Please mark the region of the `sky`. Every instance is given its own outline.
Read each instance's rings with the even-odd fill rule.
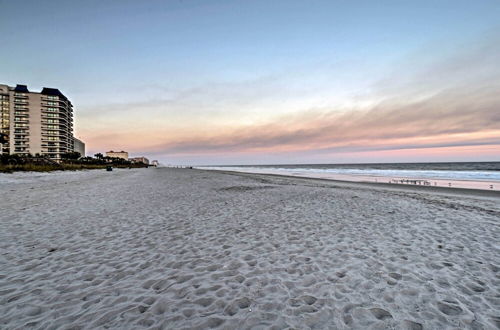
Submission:
[[[73,102],[75,114],[75,136],[86,142],[87,155],[110,150],[126,150],[133,156],[146,156],[166,164],[188,165],[283,164],[463,161],[500,161],[500,1],[402,1],[239,0],[57,1],[30,1],[0,0],[0,84],[26,84],[33,92],[45,87],[58,88]]]

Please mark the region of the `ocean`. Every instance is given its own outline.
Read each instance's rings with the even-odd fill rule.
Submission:
[[[418,181],[411,183],[438,186],[500,190],[500,162],[444,162],[440,163],[385,163],[363,164],[324,164],[290,165],[283,164],[277,165],[250,165],[228,166],[199,166],[196,168],[205,169],[268,174],[277,174],[338,180],[376,182],[401,183],[405,180]]]

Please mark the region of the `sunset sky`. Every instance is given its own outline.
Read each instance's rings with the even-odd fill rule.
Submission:
[[[0,84],[26,84],[33,92],[45,87],[59,88],[75,106],[75,135],[85,141],[88,155],[109,150],[128,150],[132,156],[143,156],[172,164],[252,164],[447,161],[500,161],[500,1],[372,1],[258,0],[84,1],[0,1]]]

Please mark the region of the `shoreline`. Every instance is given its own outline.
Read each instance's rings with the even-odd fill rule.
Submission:
[[[375,183],[382,182],[394,184],[414,185],[485,190],[500,191],[500,171],[483,171],[479,170],[469,171],[455,170],[457,171],[445,170],[427,170],[423,169],[419,170],[371,169],[351,169],[347,171],[340,169],[338,172],[336,168],[329,169],[317,168],[286,168],[276,167],[268,168],[264,167],[226,166],[198,166],[197,169],[230,171],[247,173],[264,174],[274,174],[300,177],[317,178],[340,181],[357,182],[370,182]]]
[[[192,168],[172,168],[178,170],[194,170],[206,172],[217,172],[231,175],[257,177],[261,176],[265,176],[292,179],[299,181],[306,181],[321,182],[325,184],[334,184],[337,186],[367,188],[365,187],[376,188],[381,188],[385,190],[390,190],[414,192],[422,192],[448,195],[459,196],[468,196],[485,197],[500,198],[500,190],[494,190],[476,189],[457,187],[435,186],[431,186],[408,184],[389,183],[381,181],[377,182],[363,181],[353,181],[329,178],[325,177],[315,177],[273,173],[262,173],[235,171],[215,169],[214,170],[194,167]],[[56,169],[45,171],[31,171],[21,170],[9,172],[0,172],[0,178],[4,175],[10,179],[14,175],[28,176],[31,174],[35,175],[44,173],[49,174],[54,174],[68,172],[75,172],[95,170],[105,170],[105,167],[91,167],[89,168],[78,168]],[[114,169],[128,169],[128,167],[113,166]],[[146,168],[144,167],[132,167],[132,169],[139,168]]]
[[[401,184],[382,182],[374,182],[352,181],[324,178],[289,175],[285,174],[265,173],[242,172],[238,171],[212,170],[195,168],[196,170],[214,172],[227,173],[225,174],[248,176],[263,176],[280,177],[301,180],[309,180],[317,182],[332,183],[348,186],[353,186],[379,188],[388,188],[392,190],[403,190],[414,192],[425,192],[459,196],[466,196],[489,197],[500,198],[500,191],[496,190],[491,190],[475,189],[455,187],[428,186],[420,185]]]

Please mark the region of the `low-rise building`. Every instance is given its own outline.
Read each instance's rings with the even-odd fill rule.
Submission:
[[[106,156],[108,157],[117,158],[121,158],[127,160],[128,160],[128,152],[124,151],[118,151],[116,152],[111,150],[111,151],[106,152]]]
[[[142,163],[148,165],[149,165],[149,160],[145,157],[135,157],[133,158],[129,158],[128,160],[134,163]]]

